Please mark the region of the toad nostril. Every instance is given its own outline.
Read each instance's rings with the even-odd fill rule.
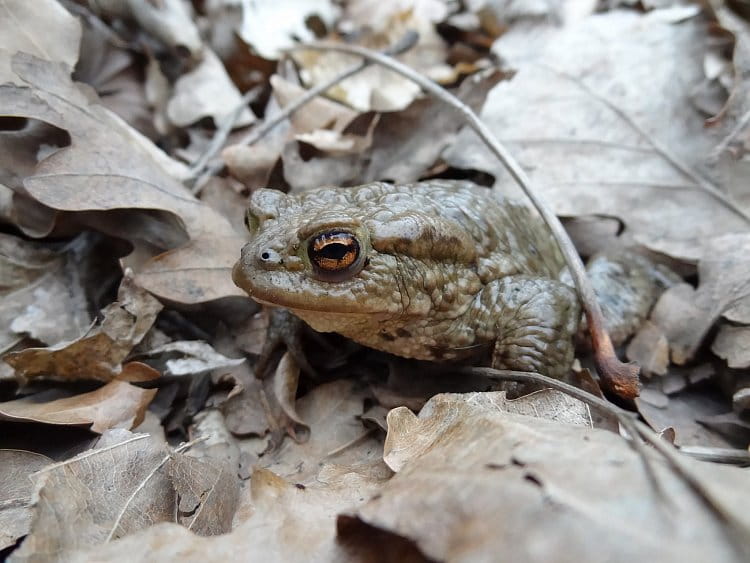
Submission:
[[[258,259],[260,263],[264,264],[265,267],[270,267],[280,265],[284,262],[280,253],[270,248],[265,248],[267,249],[261,251],[258,255]]]

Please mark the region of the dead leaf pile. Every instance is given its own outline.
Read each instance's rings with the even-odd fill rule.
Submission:
[[[361,561],[746,561],[750,555],[747,473],[750,461],[750,26],[747,13],[736,3],[503,1],[377,0],[254,2],[242,0],[0,0],[0,558],[16,561],[166,560]],[[360,63],[354,56],[301,48],[314,41],[343,42],[388,52],[413,35],[415,42],[395,57],[443,86],[476,111],[527,170],[538,192],[562,218],[582,256],[626,249],[648,265],[659,291],[623,286],[607,310],[637,302],[638,321],[611,326],[622,353],[644,367],[643,393],[629,408],[678,450],[715,463],[700,463],[682,454],[676,467],[654,448],[639,449],[617,419],[559,391],[543,389],[516,398],[513,388],[421,362],[394,359],[331,335],[291,331],[232,284],[231,271],[247,236],[244,209],[251,192],[267,185],[290,193],[318,186],[444,178],[468,179],[519,198],[510,176],[455,113],[402,76],[373,64],[361,69],[291,113],[298,99]],[[590,392],[600,393],[583,345],[571,379]],[[266,378],[255,377],[259,356],[271,351]]]

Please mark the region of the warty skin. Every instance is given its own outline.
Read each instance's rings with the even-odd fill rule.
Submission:
[[[252,193],[248,214],[251,237],[233,271],[234,282],[258,302],[286,308],[320,332],[337,332],[366,346],[406,357],[427,360],[454,360],[470,358],[488,362],[495,368],[538,372],[555,377],[564,376],[573,360],[572,338],[578,328],[580,310],[574,290],[559,280],[565,264],[546,226],[524,206],[495,196],[491,191],[465,181],[432,181],[403,185],[373,183],[351,188],[324,187],[293,195],[265,189]],[[317,263],[344,264],[338,271],[321,271]],[[326,258],[317,251],[318,246],[334,258]]]

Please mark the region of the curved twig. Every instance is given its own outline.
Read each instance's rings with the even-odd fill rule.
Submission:
[[[289,49],[302,50],[337,51],[360,56],[383,66],[413,81],[425,90],[460,113],[466,121],[502,163],[529,198],[548,226],[567,262],[587,320],[596,366],[604,386],[621,397],[631,399],[638,396],[640,367],[633,363],[623,363],[618,359],[606,328],[600,306],[595,293],[586,275],[582,261],[558,218],[534,192],[531,187],[531,180],[517,161],[480,119],[473,110],[439,85],[400,62],[388,56],[359,46],[336,43],[315,43]]]
[[[241,145],[252,145],[258,141],[297,110],[347,78],[362,71],[374,62],[368,60],[364,60],[352,66],[330,79],[308,90],[302,95],[283,108],[280,112],[250,131],[235,144]],[[213,149],[213,153],[204,158],[192,168],[189,180],[196,180],[192,188],[193,193],[198,193],[208,180],[210,178],[220,173],[226,165],[222,162],[206,166],[207,162],[221,149],[220,145]],[[415,45],[418,39],[418,34],[410,30],[397,42],[383,52],[389,54],[399,54],[409,50]]]

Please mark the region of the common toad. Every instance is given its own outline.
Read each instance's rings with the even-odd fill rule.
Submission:
[[[572,340],[580,320],[579,302],[573,289],[559,280],[564,270],[564,261],[546,226],[526,208],[466,181],[431,181],[405,185],[373,183],[351,188],[324,187],[289,196],[275,190],[262,189],[253,193],[246,219],[252,236],[233,272],[233,281],[259,303],[287,308],[319,332],[336,332],[369,347],[406,357],[427,360],[454,360],[472,358],[487,361],[495,368],[537,372],[559,378],[567,372],[574,355]]]

